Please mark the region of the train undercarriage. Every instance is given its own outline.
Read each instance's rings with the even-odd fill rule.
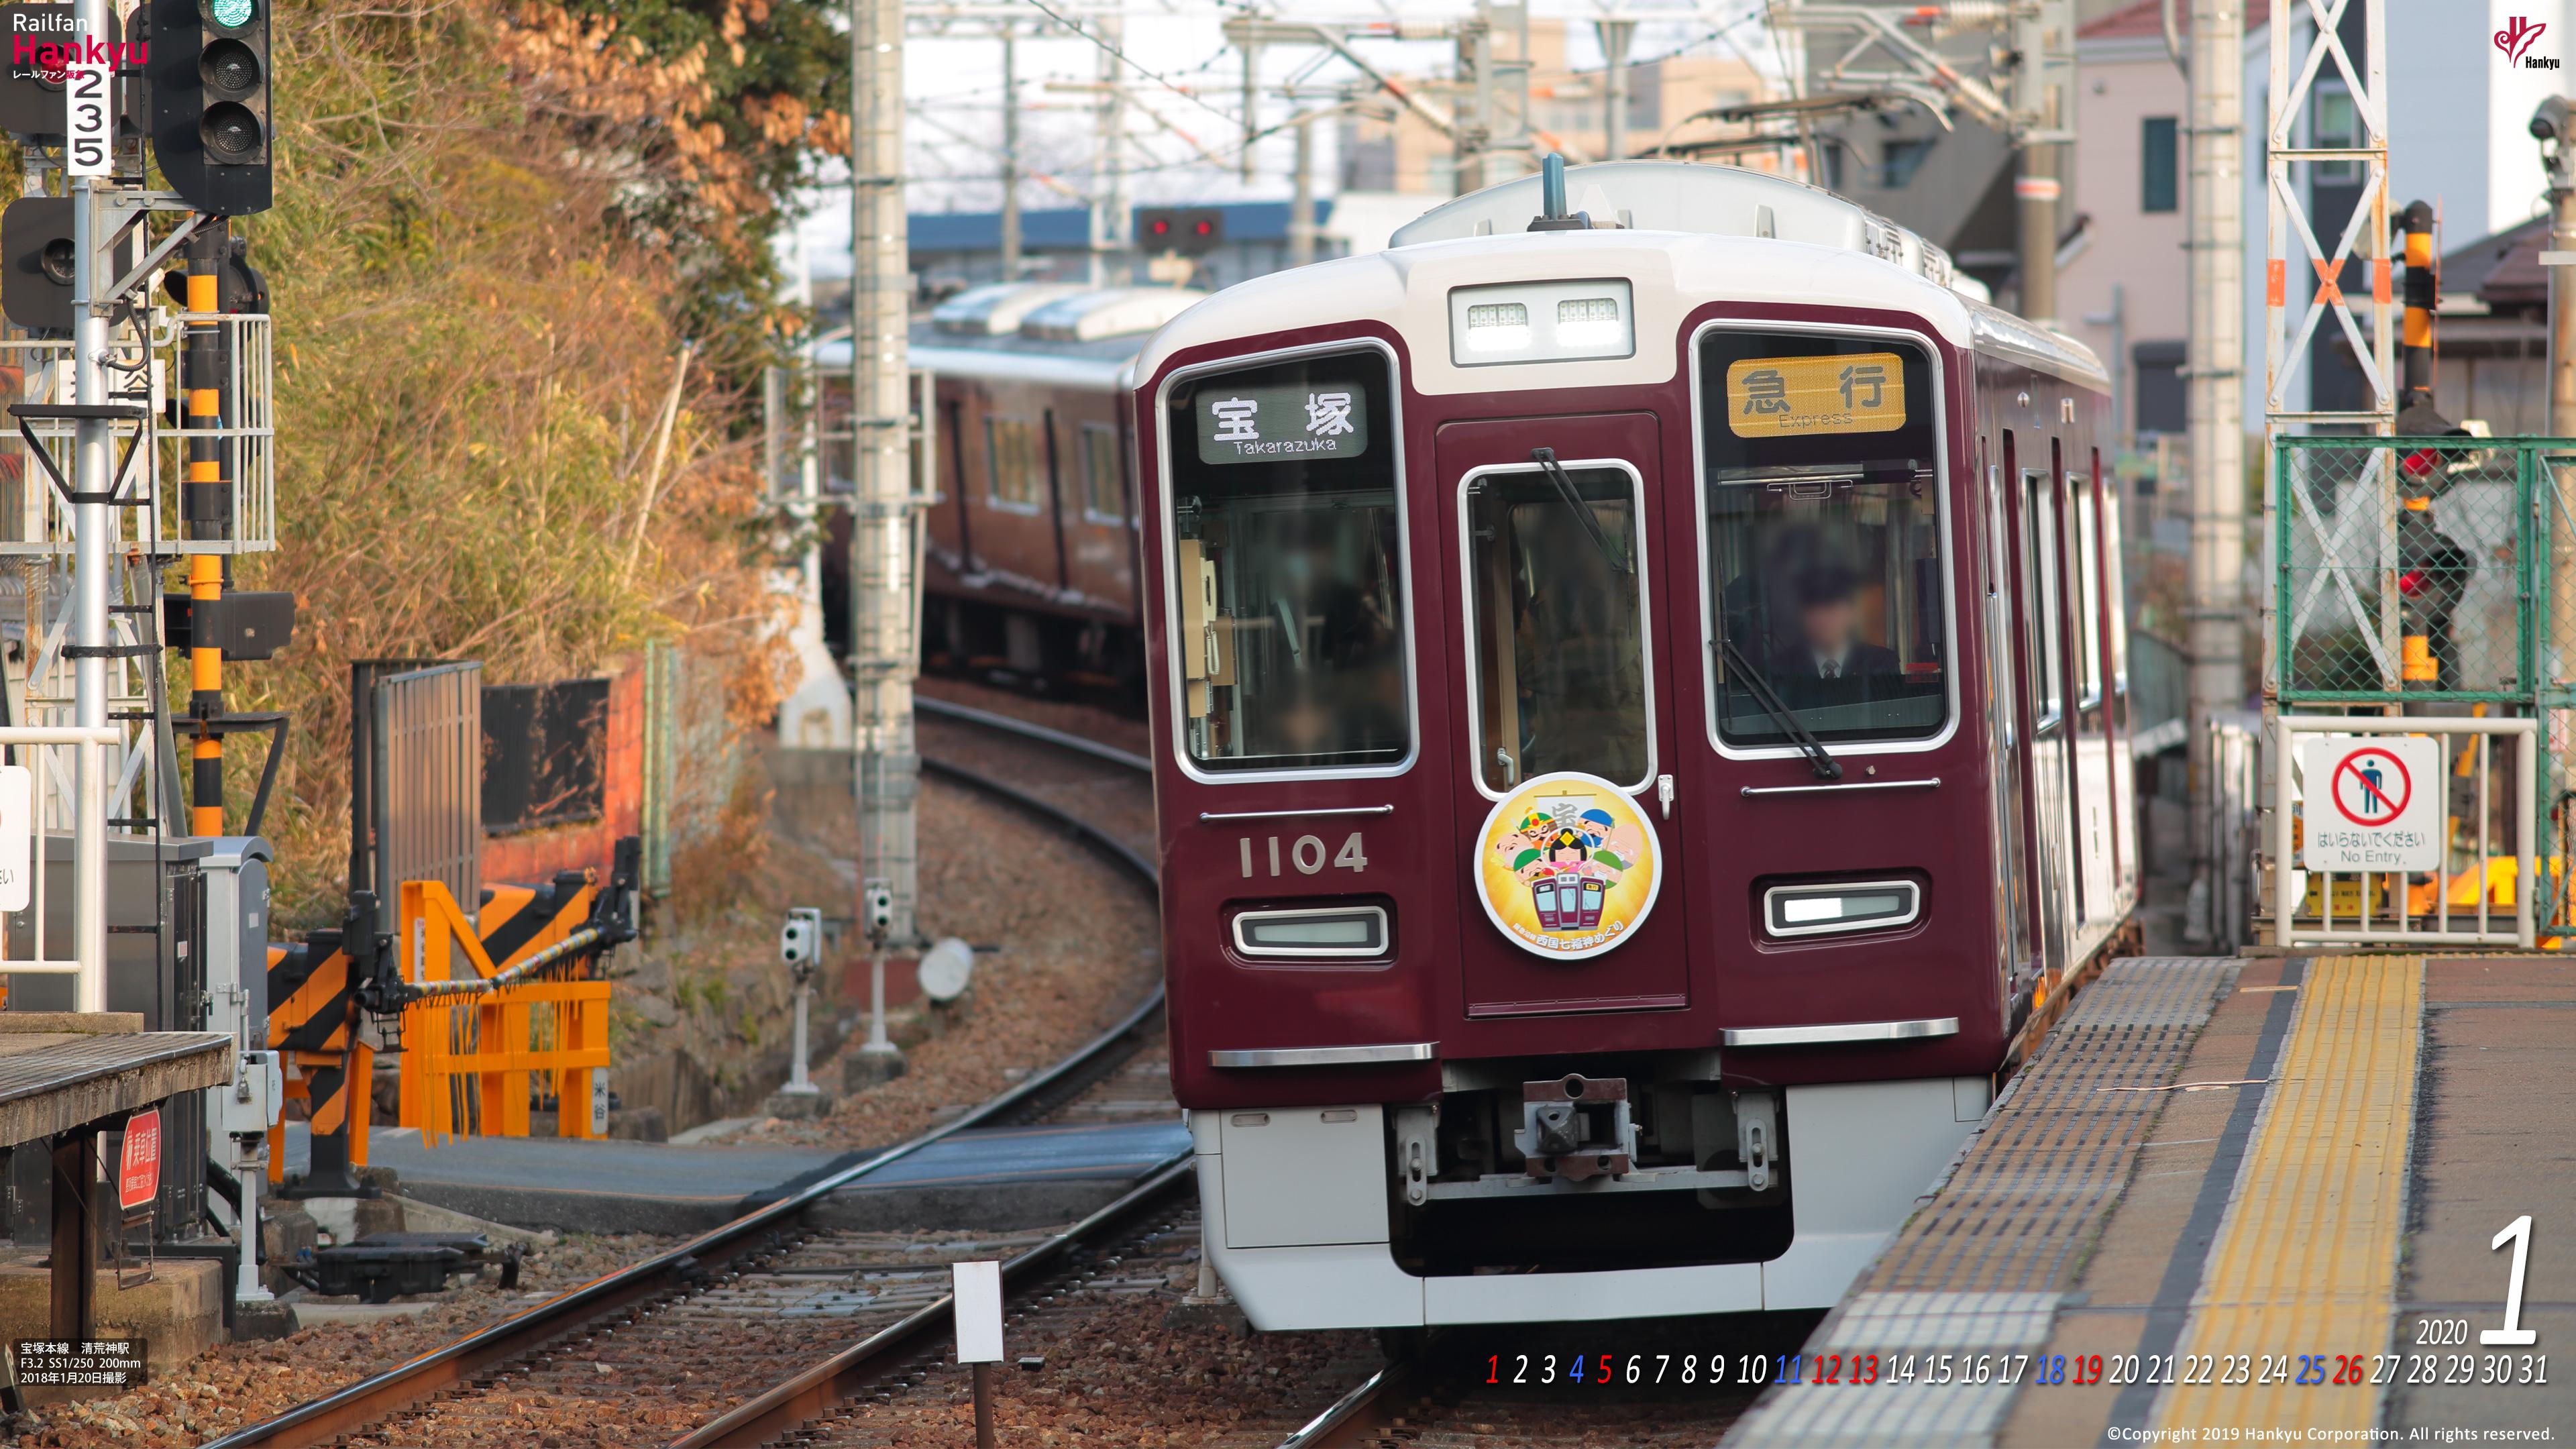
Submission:
[[[1980,1076],[1751,1089],[1718,1081],[1713,1052],[1471,1061],[1447,1063],[1437,1102],[1190,1112],[1214,1265],[1255,1325],[1265,1330],[1412,1326],[1535,1319],[1598,1319],[1830,1307],[1970,1136],[1989,1104],[1990,1080]]]

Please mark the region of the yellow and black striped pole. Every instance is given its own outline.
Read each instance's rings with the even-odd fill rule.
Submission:
[[[181,515],[190,541],[219,541],[229,536],[232,520],[228,445],[218,431],[225,423],[223,341],[215,316],[221,308],[217,269],[228,241],[226,223],[212,218],[188,241],[184,301],[190,315],[181,359],[188,435]],[[215,837],[224,833],[223,745],[214,723],[225,714],[220,620],[225,582],[225,556],[215,552],[196,552],[189,556],[191,717],[198,722],[193,747],[190,834]]]
[[[2442,582],[2429,577],[2422,536],[2430,534],[2432,497],[2444,458],[2437,451],[2428,450],[2400,459],[2399,497],[2406,516],[2399,520],[2401,619],[2400,684],[2409,691],[2440,688],[2441,670],[2432,639],[2432,611],[2422,604]],[[2438,275],[2434,253],[2433,207],[2419,200],[2405,207],[2400,218],[2404,272],[2398,433],[2449,431],[2448,425],[2433,426],[2434,312],[2438,302]]]

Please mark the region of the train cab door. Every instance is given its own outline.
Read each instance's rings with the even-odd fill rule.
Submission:
[[[1451,765],[1458,778],[1462,1002],[1470,1019],[1689,1006],[1680,831],[1667,819],[1675,694],[1664,674],[1674,646],[1662,604],[1668,572],[1657,416],[1639,412],[1449,423],[1436,434],[1442,529],[1460,596],[1452,677],[1465,681],[1467,730]]]

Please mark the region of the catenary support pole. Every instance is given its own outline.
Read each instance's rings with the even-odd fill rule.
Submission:
[[[887,938],[906,950],[917,939],[916,813],[919,765],[914,737],[915,581],[907,339],[910,299],[903,151],[903,0],[853,0],[853,363],[852,417],[854,476],[852,581],[856,778],[861,876],[886,881],[894,899]]]
[[[110,640],[110,573],[115,557],[115,510],[106,503],[111,481],[112,425],[101,415],[76,420],[73,483],[74,560],[72,642],[75,724],[95,728],[109,725],[107,651]],[[100,216],[102,177],[76,176],[71,179],[74,265],[72,302],[75,403],[85,408],[103,409],[109,402],[104,364],[110,345],[110,300],[99,295],[109,278],[100,275],[108,237]],[[78,929],[77,960],[96,967],[77,976],[76,1011],[104,1011],[104,848],[74,849]],[[104,39],[115,34],[108,0],[75,0],[75,35]],[[103,795],[107,783],[96,776],[106,767],[93,748],[77,750],[76,793],[85,809]]]
[[[1013,282],[1020,280],[1023,241],[1020,200],[1021,160],[1020,108],[1017,87],[1017,50],[1015,30],[1006,25],[1000,31],[1002,78],[1001,96],[1000,213],[1000,281]]]
[[[1637,22],[1623,18],[1601,18],[1594,22],[1597,37],[1604,56],[1603,100],[1605,141],[1602,159],[1612,161],[1627,159],[1626,127],[1629,104],[1629,84],[1627,61]]]
[[[2243,341],[2242,0],[2192,0],[2190,21],[2189,334],[2187,353],[2187,419],[2190,442],[2190,676],[2188,736],[2195,893],[2212,904],[2225,896],[2211,878],[2214,795],[2219,783],[2211,755],[2210,720],[2241,708],[2244,694],[2242,643],[2244,592]]]
[[[1316,213],[1313,171],[1314,159],[1313,128],[1322,112],[1309,112],[1296,119],[1293,126],[1294,136],[1292,191],[1288,228],[1288,260],[1291,267],[1307,265],[1316,259]]]

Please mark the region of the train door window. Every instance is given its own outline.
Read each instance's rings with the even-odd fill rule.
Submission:
[[[2058,536],[2055,488],[2049,474],[2033,471],[2024,474],[2026,509],[2023,522],[2024,578],[2032,594],[2025,600],[2037,728],[2045,729],[2055,724],[2062,715],[2064,698],[2058,565]]]
[[[2090,710],[2099,706],[2102,700],[2101,616],[2102,592],[2097,550],[2098,535],[2095,500],[2088,481],[2080,475],[2069,475],[2074,557],[2070,567],[2076,611],[2074,626],[2079,708]]]
[[[1943,549],[1943,490],[1933,364],[1921,347],[1888,338],[1712,330],[1696,349],[1701,398],[1706,628],[1712,655],[1710,708],[1714,731],[1724,748],[1792,748],[1792,721],[1825,743],[1923,740],[1941,735],[1954,705],[1947,657],[1949,564]]]
[[[1124,521],[1124,503],[1117,434],[1115,428],[1106,424],[1083,424],[1079,430],[1080,454],[1083,475],[1085,516],[1090,522],[1112,524]]]
[[[1038,509],[1043,461],[1035,428],[1028,420],[988,416],[984,419],[989,501],[996,507],[1034,513]]]
[[[2117,495],[2105,493],[2101,520],[2105,600],[2109,615],[2109,687],[2115,696],[2126,696],[2129,687],[2126,625],[2127,611],[2123,567],[2122,508]],[[2093,453],[2093,475],[2100,478],[2099,450]]]
[[[1463,480],[1462,526],[1475,695],[1470,742],[1483,788],[1499,796],[1532,774],[1575,769],[1639,789],[1651,775],[1643,568],[1639,552],[1642,480],[1635,469],[1622,461],[1590,461],[1551,467],[1520,465],[1475,470]]]
[[[1163,455],[1168,469],[1170,628],[1180,697],[1174,710],[1190,767],[1207,773],[1402,768],[1413,750],[1397,422],[1387,356],[1371,349],[1301,358],[1181,379],[1166,391]]]

